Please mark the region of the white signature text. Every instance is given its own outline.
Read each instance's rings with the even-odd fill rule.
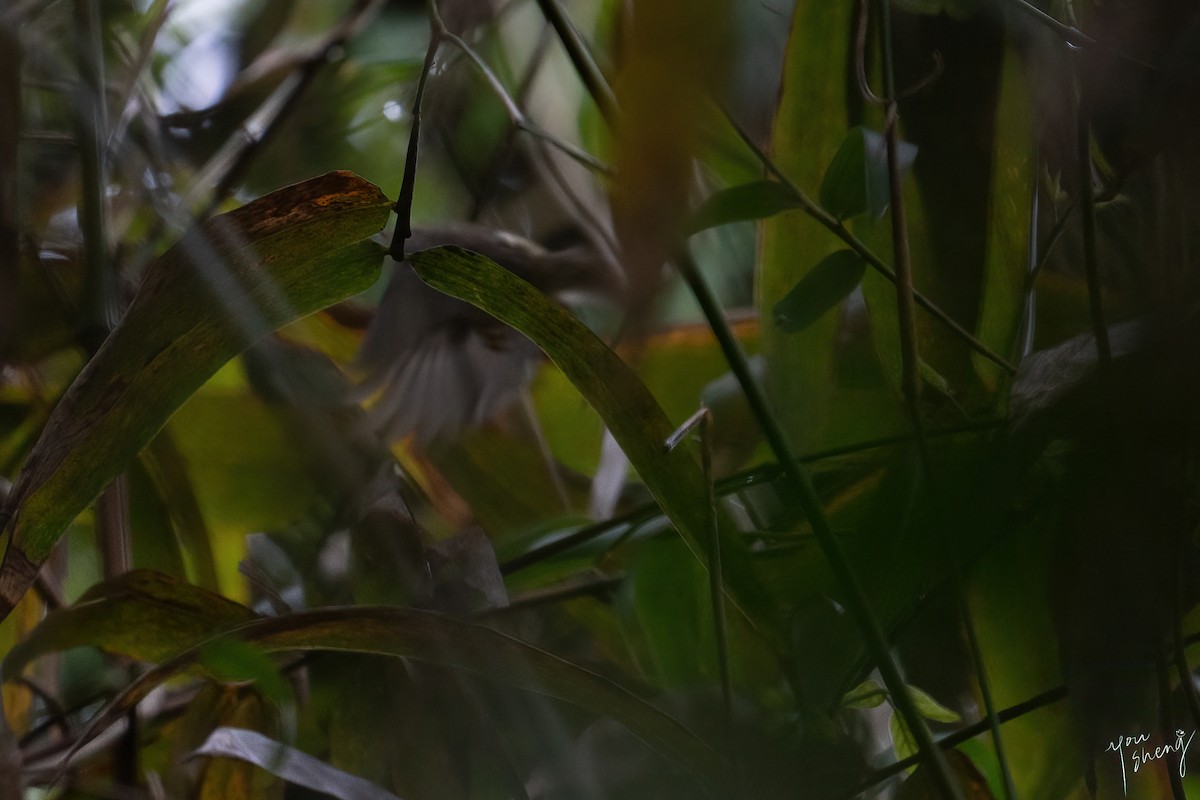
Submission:
[[[1186,777],[1186,752],[1195,734],[1195,730],[1185,737],[1185,730],[1175,730],[1176,737],[1173,743],[1155,746],[1150,745],[1150,734],[1144,733],[1128,736],[1119,736],[1107,745],[1106,752],[1113,752],[1117,754],[1121,766],[1123,790],[1127,793],[1126,758],[1132,763],[1134,773],[1138,772],[1141,767],[1153,761],[1163,759],[1172,754],[1178,754],[1178,771],[1180,778]]]

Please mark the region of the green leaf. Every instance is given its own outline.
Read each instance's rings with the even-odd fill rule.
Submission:
[[[5,614],[22,596],[65,528],[111,479],[120,474],[180,405],[226,362],[255,340],[289,322],[368,288],[377,278],[384,248],[368,239],[385,224],[391,204],[378,188],[350,173],[337,172],[288,187],[203,223],[149,266],[137,294],[124,318],[69,388],[52,415],[15,486],[9,502],[11,538],[0,569],[0,606]]]
[[[525,334],[551,358],[601,416],[642,480],[701,563],[707,564],[706,538],[713,522],[695,446],[690,443],[668,452],[664,444],[675,428],[640,379],[615,352],[561,306],[523,280],[483,256],[457,247],[441,247],[411,254],[408,258],[420,277],[435,288],[473,304]],[[734,601],[760,625],[770,625],[775,613],[754,573],[743,541],[721,524],[721,551],[726,582]]]
[[[854,290],[862,280],[867,265],[853,250],[840,250],[825,257],[811,270],[774,306],[773,313],[776,326],[785,332],[792,333],[802,331],[835,306]]]
[[[908,688],[920,714],[927,719],[938,722],[949,723],[959,722],[961,718],[956,712],[943,706],[918,687],[909,684]]]
[[[620,609],[622,621],[627,621],[631,642],[642,645],[656,686],[667,688],[694,686],[713,681],[717,675],[712,610],[707,576],[696,561],[689,558],[680,540],[659,538],[642,543],[637,549],[628,571],[631,594]]]
[[[722,786],[727,767],[716,751],[671,717],[604,677],[493,629],[415,609],[363,606],[352,608],[332,608],[256,620],[230,628],[225,635],[268,653],[296,651],[330,651],[365,653],[413,659],[459,669],[494,682],[565,701],[594,714],[620,723],[654,750],[713,787]],[[77,748],[124,715],[154,688],[195,664],[211,641],[144,674],[98,714],[78,741]]]
[[[858,685],[844,696],[841,702],[842,708],[854,708],[861,709],[878,707],[888,699],[888,691],[872,680],[867,680]]]
[[[0,676],[7,681],[18,675],[26,664],[42,655],[82,646],[96,646],[109,652],[148,662],[161,662],[206,639],[257,616],[249,609],[221,596],[163,574],[142,570],[136,570],[89,589],[75,605],[53,611],[6,655],[0,667]]]
[[[869,210],[872,219],[878,219],[886,212],[890,198],[886,140],[882,134],[858,125],[846,135],[829,165],[820,188],[820,201],[826,210],[841,221]],[[898,142],[897,153],[901,177],[907,172],[917,155],[917,147],[907,142]]]
[[[243,642],[229,639],[220,639],[201,646],[200,662],[208,675],[223,683],[253,683],[262,696],[271,701],[279,708],[294,700],[292,686],[281,674],[274,660],[261,650]]]
[[[889,725],[894,750],[897,761],[901,761],[917,754],[918,750],[910,731],[901,714],[894,711],[891,717]],[[911,773],[915,767],[910,767],[907,771]]]
[[[846,65],[852,63],[856,10],[853,4],[809,1],[795,4],[787,49],[779,107],[771,137],[776,166],[799,188],[819,187],[825,170],[851,127],[861,115],[847,107],[856,90],[848,86]],[[829,313],[800,333],[787,333],[775,325],[765,324],[762,329],[766,389],[779,411],[780,420],[796,452],[808,452],[893,433],[900,414],[888,407],[897,405],[887,386],[872,387],[856,378],[853,384],[830,378],[846,374],[846,360],[838,342],[842,329],[836,316]],[[756,280],[760,318],[770,320],[772,309],[823,257],[844,246],[817,221],[800,213],[766,219],[760,226],[761,265]],[[874,249],[886,257],[886,249]]]
[[[775,181],[761,180],[721,190],[707,198],[693,214],[686,227],[688,233],[693,234],[705,229],[734,222],[763,219],[800,206],[798,200],[789,188]]]

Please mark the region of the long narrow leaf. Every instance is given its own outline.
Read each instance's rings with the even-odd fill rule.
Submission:
[[[138,293],[120,324],[77,378],[54,411],[15,486],[7,506],[11,538],[0,568],[0,617],[7,614],[24,593],[66,526],[136,455],[162,427],[173,412],[221,366],[255,340],[289,322],[368,288],[377,277],[383,249],[368,239],[385,224],[391,204],[377,187],[350,173],[337,172],[284,188],[201,225],[150,265]]]
[[[409,658],[459,669],[495,682],[561,700],[623,725],[646,744],[711,787],[719,787],[725,778],[724,762],[718,753],[671,717],[612,682],[584,668],[494,630],[474,624],[415,609],[364,606],[351,608],[331,608],[253,621],[228,629],[226,636],[269,653],[317,650],[351,652]],[[76,745],[76,750],[131,709],[156,686],[194,665],[214,640],[207,641],[142,676],[96,716]]]
[[[707,505],[705,484],[694,445],[681,446],[669,452],[663,446],[675,428],[642,382],[617,354],[579,321],[537,289],[483,256],[460,248],[442,247],[412,254],[409,259],[420,277],[433,287],[471,303],[524,333],[548,355],[597,411],[643,481],[700,562],[707,565],[706,535],[710,528],[712,511]],[[756,622],[769,624],[774,615],[767,596],[753,571],[744,543],[722,524],[721,549],[727,585],[734,599]]]

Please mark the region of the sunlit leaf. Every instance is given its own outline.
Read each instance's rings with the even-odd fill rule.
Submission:
[[[893,712],[890,721],[889,726],[894,752],[897,760],[904,760],[917,754],[918,750],[909,728],[899,713]],[[909,767],[910,773],[913,768]]]
[[[349,173],[332,173],[280,190],[197,227],[149,267],[137,295],[120,324],[73,383],[48,422],[13,491],[11,536],[0,571],[0,594],[9,609],[20,598],[66,526],[154,436],[178,406],[224,363],[264,334],[288,322],[367,288],[377,277],[383,248],[367,238],[381,229],[389,214],[389,201],[376,187]]]
[[[958,722],[961,718],[957,713],[939,703],[923,690],[909,683],[908,687],[919,712],[925,718],[934,721],[946,723]]]

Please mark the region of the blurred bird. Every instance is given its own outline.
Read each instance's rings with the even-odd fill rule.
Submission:
[[[469,304],[435,290],[422,282],[407,262],[399,262],[395,269],[355,361],[365,376],[359,388],[360,399],[376,398],[367,411],[377,430],[392,441],[409,436],[424,444],[456,435],[468,427],[482,423],[511,404],[531,378],[539,349],[521,334]],[[618,275],[592,247],[585,245],[552,251],[519,236],[464,222],[417,228],[405,246],[408,253],[443,245],[455,245],[484,255],[558,300],[576,292],[615,296],[620,286]]]

